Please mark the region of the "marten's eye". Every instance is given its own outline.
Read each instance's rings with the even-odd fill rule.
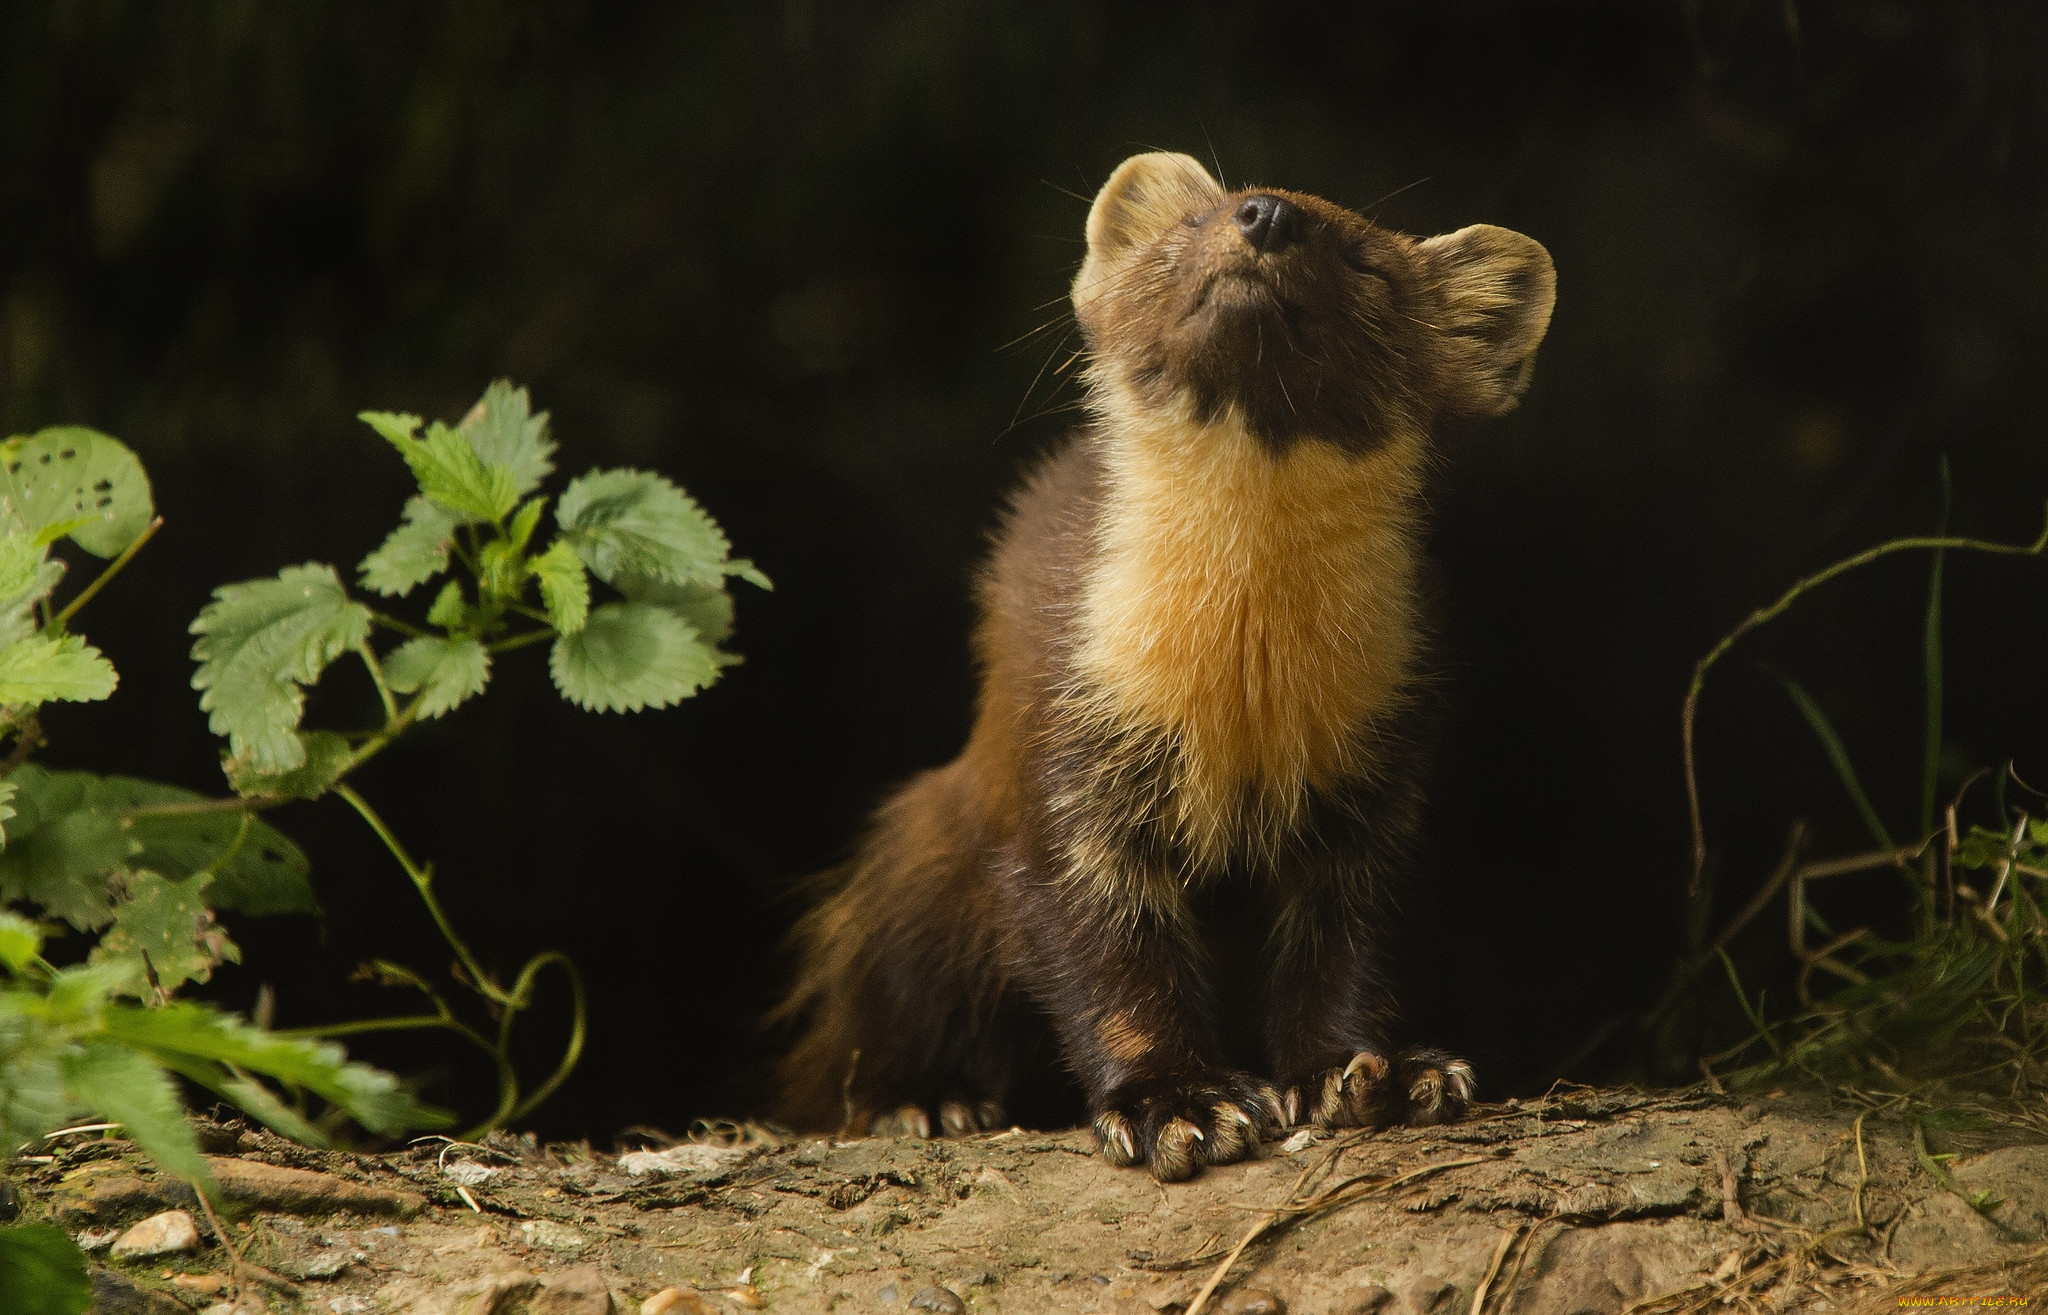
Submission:
[[[1390,283],[1391,279],[1387,271],[1375,262],[1372,253],[1364,242],[1349,244],[1344,250],[1343,258],[1350,267],[1358,272]]]

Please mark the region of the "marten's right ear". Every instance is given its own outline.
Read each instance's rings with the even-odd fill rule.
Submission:
[[[1547,331],[1555,300],[1555,271],[1549,254],[1536,240],[1504,228],[1480,223],[1417,244],[1434,273],[1443,303],[1438,319],[1449,354],[1453,384],[1447,404],[1451,410],[1477,418],[1493,417],[1512,409],[1530,382],[1535,350]]]
[[[1095,198],[1085,225],[1088,251],[1074,288],[1077,304],[1088,299],[1090,291],[1131,252],[1147,244],[1188,215],[1220,202],[1225,194],[1198,161],[1183,153],[1151,152],[1130,157],[1116,169]]]

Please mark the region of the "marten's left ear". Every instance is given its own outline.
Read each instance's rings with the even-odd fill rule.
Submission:
[[[1182,153],[1150,152],[1127,158],[1111,175],[1094,200],[1086,223],[1087,254],[1073,290],[1077,307],[1091,301],[1102,280],[1128,256],[1189,215],[1220,202],[1224,193],[1199,162]]]
[[[1531,380],[1534,353],[1546,332],[1555,300],[1555,268],[1546,250],[1532,238],[1491,225],[1476,225],[1420,242],[1419,249],[1435,276],[1444,300],[1440,320],[1451,350],[1450,409],[1475,417],[1491,417],[1513,409]]]

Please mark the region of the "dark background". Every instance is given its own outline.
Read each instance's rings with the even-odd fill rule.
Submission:
[[[495,375],[515,377],[554,415],[564,471],[636,463],[684,482],[778,582],[771,596],[738,585],[741,668],[682,709],[630,717],[583,715],[554,697],[538,651],[501,659],[491,697],[413,736],[360,781],[416,851],[439,862],[446,901],[488,959],[506,967],[551,944],[578,956],[595,996],[591,1052],[540,1128],[570,1137],[754,1109],[758,1011],[775,993],[795,879],[832,861],[887,785],[956,751],[969,719],[967,580],[1004,487],[1073,418],[1057,367],[1086,200],[1123,155],[1158,146],[1216,159],[1224,175],[1322,193],[1417,234],[1488,220],[1531,233],[1556,257],[1560,302],[1526,404],[1451,452],[1435,508],[1458,702],[1438,796],[1432,1028],[1472,1053],[1495,1095],[1540,1081],[1599,1018],[1657,992],[1679,943],[1686,843],[1676,735],[1690,664],[1744,613],[1805,571],[1880,538],[1932,526],[1939,455],[1951,458],[1959,532],[2030,540],[2048,487],[2040,392],[2048,357],[2048,12],[2033,4],[1702,0],[1495,6],[984,3],[169,5],[83,3],[0,5],[0,424],[88,423],[128,440],[148,462],[168,527],[84,621],[124,674],[110,705],[52,712],[50,761],[219,789],[214,747],[189,687],[186,627],[214,585],[312,558],[351,567],[396,520],[408,477],[353,412],[374,406],[454,419]],[[1913,829],[1923,557],[1843,582],[1740,651],[1707,691],[1701,749],[1724,911],[1762,878],[1793,815],[1814,817],[1822,851],[1863,843],[1820,752],[1759,660],[1798,675],[1835,719],[1892,826]],[[271,981],[284,1024],[407,1006],[344,977],[372,953],[437,970],[447,959],[399,872],[344,806],[332,800],[275,815],[311,851],[329,919],[238,923],[248,961],[214,988],[239,1008]],[[1949,575],[1950,759],[2043,764],[2041,566],[1953,558]],[[358,1049],[407,1072],[440,1066],[449,1047],[412,1041]],[[369,715],[346,679],[315,707],[331,724]],[[1769,929],[1740,945],[1760,983],[1778,962]],[[532,1032],[536,1070],[562,1017],[544,1012]],[[480,1108],[473,1073],[432,1094]],[[1634,1072],[1624,1048],[1579,1072]]]

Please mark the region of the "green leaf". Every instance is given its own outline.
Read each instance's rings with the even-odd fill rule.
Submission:
[[[507,470],[516,499],[529,493],[554,469],[552,458],[557,448],[548,435],[549,413],[531,414],[528,391],[500,378],[489,385],[483,397],[461,421],[460,431],[484,463]]]
[[[253,770],[275,774],[295,769],[305,762],[305,746],[294,732],[303,713],[303,686],[314,683],[329,662],[366,639],[372,621],[368,609],[350,600],[331,565],[313,563],[284,569],[277,577],[221,586],[190,628],[199,637],[191,652],[200,665],[192,680],[215,733],[228,737],[231,756],[245,760]]]
[[[443,1114],[418,1104],[390,1074],[345,1059],[342,1049],[332,1043],[282,1035],[256,1028],[236,1017],[190,1002],[175,1002],[157,1010],[115,1004],[107,1008],[105,1027],[108,1038],[164,1055],[228,1065],[300,1086],[347,1111],[349,1115],[371,1131],[394,1136],[409,1129],[441,1127],[451,1121]]]
[[[447,569],[449,547],[461,518],[424,496],[414,496],[405,503],[402,524],[359,564],[359,577],[364,587],[385,596],[402,596]]]
[[[546,498],[532,498],[522,504],[507,526],[506,540],[516,552],[524,553],[527,549],[546,505]]]
[[[734,606],[730,595],[722,588],[709,587],[695,582],[676,584],[634,575],[623,575],[612,583],[631,601],[654,603],[675,612],[685,620],[706,643],[718,644],[731,635],[733,625]],[[739,661],[735,656],[720,654],[721,661],[728,663]]]
[[[0,494],[6,517],[33,533],[69,523],[65,531],[84,551],[109,559],[126,549],[145,531],[155,514],[149,483],[138,458],[118,440],[84,427],[63,426],[45,429],[26,439],[9,440],[5,448],[6,487]]]
[[[571,483],[557,505],[557,519],[565,535],[594,574],[608,582],[627,572],[670,582],[694,581],[715,588],[723,581],[729,544],[714,522],[681,490],[660,475],[624,469],[592,472]]]
[[[143,780],[116,776],[99,778],[91,796],[103,807],[122,813],[139,848],[131,862],[176,881],[207,874],[206,903],[215,909],[233,909],[256,915],[320,912],[309,882],[309,864],[302,850],[290,839],[253,813],[240,809],[147,812],[213,802],[194,792]],[[311,737],[330,737],[348,754],[346,742],[331,732],[317,732]],[[302,774],[314,766],[311,753]]]
[[[43,800],[27,788],[36,778],[32,764],[16,771],[26,791],[16,800],[20,806],[13,840],[0,855],[0,898],[31,901],[81,931],[102,927],[114,916],[108,874],[122,870],[139,847],[116,813],[87,805],[78,795]]]
[[[516,600],[523,594],[527,571],[526,559],[510,539],[501,538],[486,542],[478,552],[477,572],[480,593],[499,600]]]
[[[551,670],[557,687],[568,700],[589,711],[630,711],[671,705],[716,681],[720,666],[715,651],[701,641],[692,627],[672,611],[650,603],[610,603],[593,610],[584,629],[557,639],[552,647]]]
[[[5,649],[22,640],[38,633],[39,625],[33,606],[49,595],[66,573],[65,563],[59,559],[48,559],[43,561],[28,586],[11,600],[0,602],[0,649]]]
[[[166,1172],[193,1183],[210,1183],[210,1173],[198,1147],[173,1081],[153,1059],[113,1040],[88,1041],[81,1051],[66,1056],[62,1064],[67,1090],[76,1103],[122,1125],[125,1133]]]
[[[90,953],[89,962],[108,964],[128,963],[133,966],[130,993],[140,994],[151,987],[169,994],[188,982],[205,983],[219,962],[239,962],[239,950],[216,923],[204,897],[212,875],[204,872],[176,882],[149,870],[137,870],[125,879],[126,898],[116,905],[114,922]]]
[[[427,614],[427,623],[445,629],[456,629],[466,624],[469,616],[469,609],[464,599],[462,587],[458,581],[450,580],[444,586]]]
[[[45,1223],[0,1228],[0,1310],[12,1315],[83,1315],[92,1304],[93,1296],[85,1254],[65,1231]]]
[[[0,909],[0,962],[12,973],[18,974],[40,953],[42,933],[35,923],[10,910]]]
[[[1883,849],[1894,850],[1897,846],[1870,803],[1851,764],[1846,750],[1824,713],[1801,686],[1789,678],[1780,675],[1780,681],[1820,741],[1840,780],[1875,842]]]
[[[409,694],[421,691],[420,716],[438,718],[483,690],[490,675],[490,658],[480,641],[467,637],[452,639],[425,635],[408,641],[383,660],[386,682],[394,692]]]
[[[0,989],[0,1145],[10,1159],[17,1147],[61,1126],[77,1108],[66,1096],[61,1060],[70,1048],[61,1033],[31,1011],[41,1003],[33,993],[17,989]]]
[[[5,537],[0,539],[0,605],[13,605],[36,584],[48,555],[48,548],[29,529],[7,522]]]
[[[4,850],[7,836],[5,824],[15,818],[16,810],[12,804],[18,789],[18,783],[10,779],[0,780],[0,850]]]
[[[518,503],[520,493],[513,472],[504,466],[487,464],[462,433],[439,422],[430,423],[422,437],[412,437],[409,428],[402,432],[398,422],[418,423],[416,417],[364,412],[360,417],[377,429],[396,448],[408,464],[425,496],[466,520],[497,522]]]
[[[417,430],[422,423],[422,418],[414,414],[368,411],[358,412],[358,419],[367,424],[388,441],[395,445],[413,440]]]
[[[558,538],[547,551],[530,559],[529,568],[537,580],[551,625],[563,635],[573,634],[582,629],[589,615],[590,587],[585,567],[571,544]]]
[[[36,633],[16,641],[0,653],[0,705],[19,706],[54,701],[96,701],[109,697],[119,680],[111,663],[80,636],[68,635],[57,638]]]
[[[765,575],[753,561],[743,558],[735,558],[727,562],[725,570],[728,575],[739,578],[764,590],[772,592],[774,587],[771,579]]]
[[[246,797],[289,799],[312,799],[320,797],[347,771],[353,760],[353,749],[345,738],[332,731],[295,732],[300,742],[304,760],[299,767],[280,773],[264,773],[244,759],[227,758],[223,762],[223,768],[232,790]]]

